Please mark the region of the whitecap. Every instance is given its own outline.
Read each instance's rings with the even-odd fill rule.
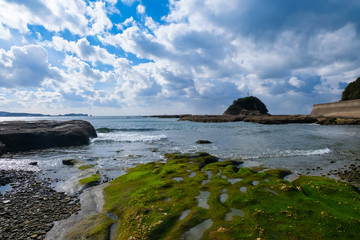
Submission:
[[[290,157],[303,156],[307,156],[322,155],[331,153],[331,150],[328,148],[321,148],[323,149],[303,150],[285,150],[274,152],[269,153],[265,153],[261,155],[251,156],[242,156],[242,159],[252,159],[269,158],[273,158]],[[245,165],[246,161],[243,165]]]
[[[98,138],[93,139],[92,141],[95,142],[125,142],[129,143],[136,142],[153,142],[160,141],[167,138],[167,136],[165,135],[147,135],[136,133],[130,133],[116,132],[112,132],[110,133],[100,133],[98,134]]]

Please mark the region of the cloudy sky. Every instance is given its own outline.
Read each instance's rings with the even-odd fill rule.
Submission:
[[[60,114],[73,112],[97,115],[136,115],[190,113],[207,114],[221,114],[233,100],[248,94],[259,97],[273,114],[310,113],[313,104],[339,100],[344,87],[360,75],[360,0],[205,0],[0,0],[0,111]]]

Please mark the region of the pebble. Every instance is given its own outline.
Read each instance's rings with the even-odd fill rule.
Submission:
[[[10,184],[14,188],[10,191],[0,195],[0,203],[5,203],[0,205],[0,239],[44,239],[46,234],[52,227],[55,221],[67,218],[72,214],[80,210],[80,204],[76,196],[69,196],[64,193],[54,191],[50,186],[50,182],[39,178],[38,173],[26,171],[4,170],[0,170],[0,185],[5,185]]]

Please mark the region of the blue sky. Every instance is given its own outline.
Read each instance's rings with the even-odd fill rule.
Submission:
[[[281,114],[310,113],[313,104],[339,100],[344,87],[360,75],[360,1],[326,0],[168,0],[30,0],[0,0],[0,91],[0,111],[60,114],[73,112],[97,115],[134,115],[190,113],[195,114],[221,114],[233,100],[250,94],[259,98],[266,104],[271,114]]]

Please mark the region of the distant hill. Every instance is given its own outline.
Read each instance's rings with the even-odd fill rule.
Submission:
[[[0,117],[45,117],[49,116],[47,117],[55,116],[53,117],[60,116],[71,116],[69,117],[76,116],[90,116],[87,114],[79,114],[73,113],[61,115],[49,115],[41,114],[23,113],[14,113],[2,111],[0,111]]]
[[[223,114],[224,115],[256,115],[267,114],[268,110],[265,104],[260,100],[256,97],[253,96],[242,98],[233,101],[233,102]]]
[[[349,84],[345,89],[342,94],[342,99],[340,100],[344,101],[349,100],[353,100],[360,99],[360,77],[359,77],[353,82],[349,83]]]

